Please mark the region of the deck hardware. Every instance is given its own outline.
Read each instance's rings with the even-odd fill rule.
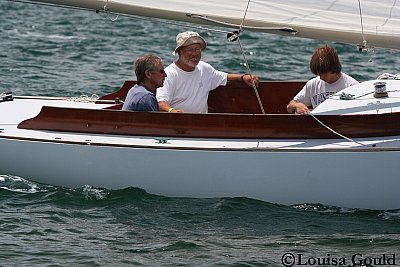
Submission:
[[[168,139],[160,138],[154,140],[158,141],[157,144],[164,144],[168,143]]]
[[[374,95],[375,98],[383,98],[388,97],[388,94],[386,90],[386,82],[375,82],[374,85],[375,90]]]

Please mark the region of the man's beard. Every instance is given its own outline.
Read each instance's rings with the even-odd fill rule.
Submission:
[[[198,64],[200,60],[196,60],[195,64],[192,59],[191,61],[190,58],[186,58],[183,54],[182,56],[183,62],[187,65],[193,68],[195,68]]]

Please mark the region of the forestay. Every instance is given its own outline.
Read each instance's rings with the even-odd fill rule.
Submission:
[[[257,31],[271,32],[267,27],[288,27],[297,32],[296,36],[300,37],[365,45],[364,40],[368,46],[382,47],[400,49],[400,1],[392,0],[377,1],[373,0],[284,0],[249,0],[204,0],[200,2],[193,2],[185,0],[81,0],[32,0],[36,2],[45,2],[60,5],[73,6],[118,13],[205,24],[218,24],[214,21],[222,22],[220,25],[227,24],[241,25],[248,4],[248,10],[242,28]],[[272,31],[273,33],[287,35],[292,33],[286,31]],[[190,14],[199,15],[204,18],[189,16]]]

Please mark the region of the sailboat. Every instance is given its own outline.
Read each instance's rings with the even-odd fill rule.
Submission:
[[[317,203],[353,208],[382,209],[400,209],[400,182],[398,178],[400,155],[400,75],[385,74],[380,79],[365,81],[349,87],[330,97],[306,116],[286,113],[286,105],[305,84],[301,81],[262,81],[255,95],[249,95],[249,89],[239,82],[232,82],[211,92],[209,99],[209,114],[122,111],[121,107],[128,91],[136,81],[127,81],[115,92],[96,98],[72,98],[62,97],[16,96],[10,92],[0,93],[0,173],[20,176],[42,183],[68,187],[91,186],[114,189],[129,187],[139,187],[150,193],[178,197],[247,197],[280,204]],[[354,44],[362,51],[370,51],[376,47],[400,49],[400,4],[395,1],[378,2],[369,0],[349,1],[268,1],[220,0],[205,0],[199,6],[182,0],[148,1],[132,0],[42,0],[33,2],[76,7],[112,14],[142,16],[231,28],[229,38],[240,40],[241,32],[249,30],[283,35],[289,38],[310,38]]]

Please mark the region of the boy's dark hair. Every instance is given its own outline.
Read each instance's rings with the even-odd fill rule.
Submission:
[[[316,75],[320,75],[320,74],[329,72],[334,73],[340,73],[342,67],[338,56],[334,48],[330,46],[326,45],[321,47],[317,48],[312,57],[310,63],[310,68],[312,72]]]

